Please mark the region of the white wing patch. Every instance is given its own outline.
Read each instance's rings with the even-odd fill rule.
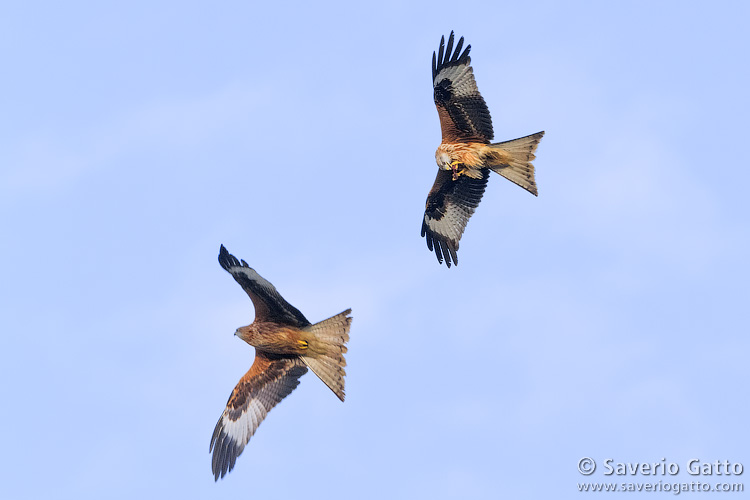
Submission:
[[[243,274],[250,280],[257,284],[261,287],[273,291],[276,295],[278,292],[273,284],[258,274],[253,268],[247,267],[231,267],[231,273],[236,274]]]
[[[458,249],[458,243],[471,215],[472,214],[465,214],[463,210],[457,210],[455,205],[449,204],[446,208],[446,213],[440,220],[434,219],[425,214],[425,222],[432,231],[453,241]]]
[[[442,80],[448,78],[451,82],[451,90],[455,97],[460,98],[474,96],[478,94],[478,88],[473,73],[473,68],[468,64],[461,64],[461,65],[445,67],[437,74],[432,85],[437,86]]]
[[[433,82],[433,86],[435,86],[444,79],[448,79],[452,81],[455,87],[460,81],[464,81],[464,78],[467,72],[471,74],[472,70],[470,64],[462,64],[458,65],[448,66],[441,69],[436,76]]]
[[[236,421],[231,420],[226,411],[222,416],[223,432],[227,435],[225,439],[229,438],[232,442],[239,450],[238,456],[259,427],[260,423],[264,420],[268,413],[259,400],[255,399],[251,401],[246,410]]]

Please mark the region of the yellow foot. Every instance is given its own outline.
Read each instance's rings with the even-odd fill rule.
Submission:
[[[307,349],[308,347],[308,342],[304,340],[297,340],[298,348],[301,349]]]
[[[459,169],[459,166],[462,165],[459,161],[455,160],[450,163],[449,164],[450,168],[453,173],[452,177],[453,181],[457,180],[459,176],[463,173],[464,169]]]

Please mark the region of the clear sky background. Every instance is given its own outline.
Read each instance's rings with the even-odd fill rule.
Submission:
[[[107,5],[100,2],[6,2],[0,9],[0,299],[1,497],[10,499],[257,498],[583,498],[578,482],[743,482],[750,489],[748,287],[750,154],[747,4],[743,2],[442,2],[135,2]],[[220,243],[264,276],[313,322],[353,307],[346,401],[343,405],[312,373],[267,417],[227,478],[214,484],[208,451],[211,434],[233,387],[252,362],[254,350],[232,335],[254,317],[250,300],[216,261]],[[477,83],[493,115],[497,141],[546,130],[537,158],[538,199],[495,175],[461,242],[459,267],[440,267],[419,234],[425,198],[436,174],[434,151],[441,138],[431,90],[430,56],[452,29],[470,44]],[[676,476],[604,476],[606,458],[619,462],[675,462],[682,471]],[[692,458],[743,463],[744,476],[695,478],[684,470]],[[578,473],[577,462],[587,455],[600,465],[589,478]]]

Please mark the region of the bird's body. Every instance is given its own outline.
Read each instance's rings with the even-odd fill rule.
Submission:
[[[544,131],[511,141],[492,143],[494,133],[488,108],[477,88],[469,55],[470,45],[462,52],[463,36],[458,42],[453,52],[454,35],[452,31],[446,49],[444,37],[441,41],[438,54],[433,53],[432,71],[434,99],[441,125],[442,141],[434,155],[439,169],[434,185],[428,194],[421,235],[425,237],[428,248],[435,251],[438,261],[450,267],[452,262],[456,264],[459,241],[468,222],[482,198],[492,170],[537,196],[537,190],[533,165],[534,153]]]
[[[309,340],[310,335],[305,335],[304,331],[296,327],[270,322],[259,322],[255,321],[250,325],[238,328],[236,334],[241,339],[250,345],[265,352],[281,355],[297,355],[304,354],[304,347]]]
[[[255,431],[270,410],[297,387],[300,378],[309,368],[343,401],[345,397],[344,388],[346,342],[348,341],[351,322],[350,309],[313,325],[279,294],[275,287],[244,262],[236,259],[221,245],[219,257],[220,265],[233,276],[251,298],[257,313],[253,324],[236,329],[235,335],[256,349],[255,360],[249,371],[241,378],[232,393],[213,433],[210,449],[213,453],[212,470],[216,480],[232,470],[236,460]]]
[[[511,155],[502,149],[492,147],[491,145],[477,142],[469,143],[441,143],[436,152],[436,162],[441,169],[453,171],[452,180],[456,180],[461,175],[476,179],[481,179],[482,175],[481,170],[485,167],[488,162],[500,164],[506,164],[513,160]]]

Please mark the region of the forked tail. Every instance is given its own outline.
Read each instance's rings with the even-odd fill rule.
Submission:
[[[493,155],[494,162],[489,162],[488,166],[495,172],[537,196],[538,192],[535,180],[535,170],[532,162],[535,158],[535,151],[545,131],[543,131],[534,134],[513,140],[489,145],[495,154]]]
[[[349,332],[351,324],[353,318],[349,316],[351,309],[347,309],[346,311],[308,327],[307,331],[313,334],[309,344],[309,349],[301,358],[306,365],[333,391],[340,400],[344,402],[345,394],[344,390],[345,386],[344,379],[346,362],[343,354],[347,352],[346,343],[349,339]]]

